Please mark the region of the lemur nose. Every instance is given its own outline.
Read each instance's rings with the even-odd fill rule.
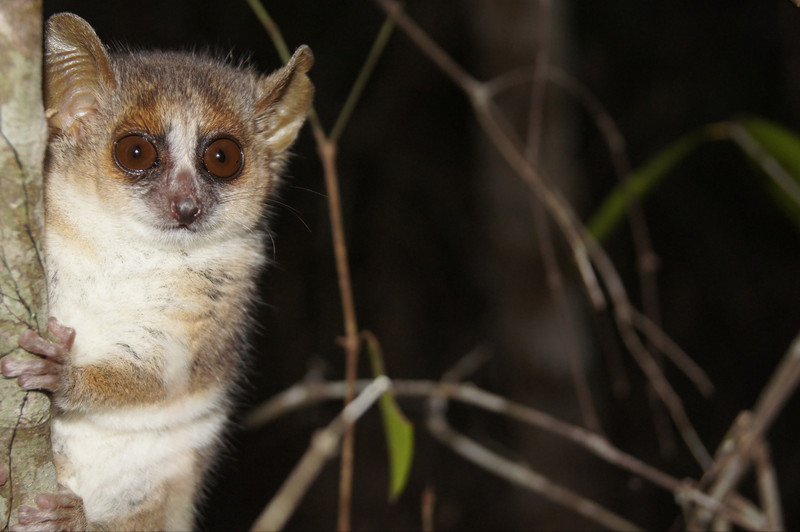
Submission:
[[[182,225],[189,225],[196,219],[200,212],[200,207],[197,201],[193,198],[188,196],[181,199],[171,201],[171,212],[174,219],[178,221]]]

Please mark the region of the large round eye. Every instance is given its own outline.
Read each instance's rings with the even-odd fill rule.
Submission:
[[[208,145],[203,155],[203,162],[206,168],[210,173],[219,178],[227,178],[231,177],[238,172],[242,165],[242,152],[240,146],[233,140],[226,138],[220,138]]]
[[[142,136],[133,134],[124,137],[116,141],[114,148],[114,154],[116,162],[125,170],[137,172],[151,168],[156,164],[157,158],[157,151],[154,145]]]

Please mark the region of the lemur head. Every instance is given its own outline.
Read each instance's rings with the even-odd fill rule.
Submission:
[[[191,241],[238,231],[253,231],[262,218],[266,199],[271,193],[312,101],[313,87],[306,74],[314,62],[309,47],[299,47],[286,66],[265,77],[250,68],[234,66],[200,54],[169,52],[109,53],[88,23],[75,15],[64,13],[52,16],[46,26],[45,65],[45,100],[51,132],[47,179],[71,184],[66,188],[49,182],[48,194],[68,194],[80,189],[86,209],[100,211],[102,219],[131,221],[137,231],[160,241]],[[64,201],[52,201],[55,210]]]

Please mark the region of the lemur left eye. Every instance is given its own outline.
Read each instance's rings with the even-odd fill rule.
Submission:
[[[203,154],[203,162],[207,170],[213,175],[219,178],[229,178],[236,174],[242,166],[242,161],[243,157],[241,147],[234,140],[226,138],[221,138],[210,143]]]

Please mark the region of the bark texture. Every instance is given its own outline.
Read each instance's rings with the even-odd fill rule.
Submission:
[[[0,5],[0,135],[0,357],[30,357],[16,346],[18,333],[26,328],[38,328],[44,324],[46,295],[42,267],[36,245],[41,229],[42,211],[42,170],[47,134],[41,95],[42,14],[40,0],[4,0]],[[55,490],[56,482],[49,437],[50,404],[45,394],[20,390],[15,379],[0,378],[0,530],[16,522],[16,510],[22,504],[31,504],[36,493]]]

